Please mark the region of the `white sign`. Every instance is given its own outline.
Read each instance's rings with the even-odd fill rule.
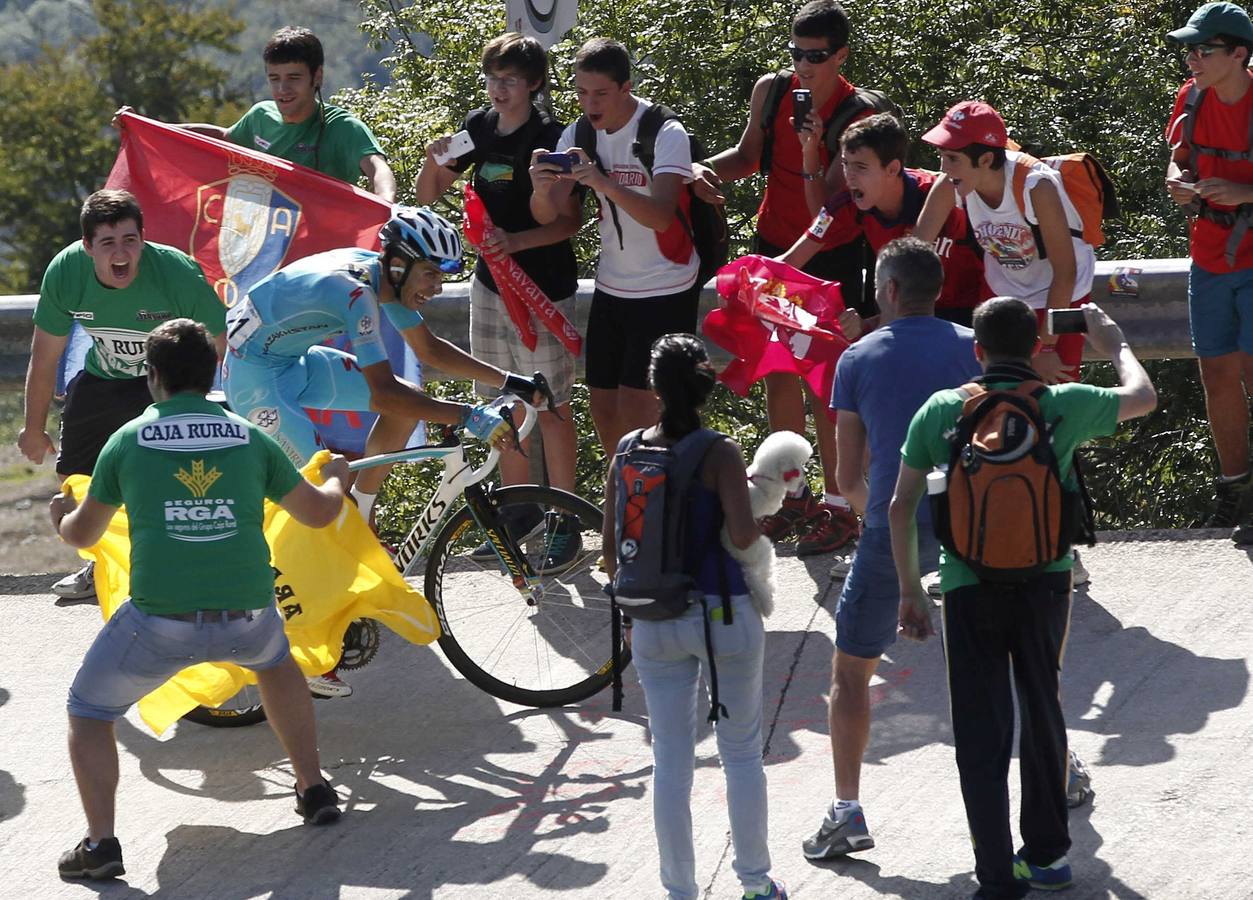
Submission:
[[[577,20],[578,0],[506,0],[507,21],[509,29],[536,38],[546,50],[561,39]]]

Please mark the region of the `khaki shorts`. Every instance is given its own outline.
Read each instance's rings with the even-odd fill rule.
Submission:
[[[546,377],[558,405],[569,403],[575,372],[575,358],[548,329],[534,319],[537,336],[536,349],[531,351],[523,344],[500,296],[486,287],[477,277],[471,280],[470,337],[471,354],[479,360],[504,370],[528,377],[538,371]],[[476,394],[487,399],[495,398],[501,394],[499,385],[489,385],[475,381]],[[573,322],[574,305],[573,296],[553,301],[564,315]]]

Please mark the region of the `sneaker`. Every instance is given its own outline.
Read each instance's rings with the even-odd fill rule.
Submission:
[[[93,850],[87,847],[88,840],[86,836],[76,847],[62,854],[58,862],[59,874],[64,878],[104,879],[117,877],[125,874],[120,843],[116,837],[103,838]]]
[[[771,883],[769,891],[764,893],[760,892],[746,892],[743,896],[743,900],[787,900],[788,896],[785,885],[780,881],[776,879],[771,879]]]
[[[312,695],[319,698],[326,699],[344,698],[352,695],[353,687],[339,677],[335,669],[320,676],[312,677],[306,677],[307,684]]]
[[[833,581],[841,581],[846,579],[851,570],[853,558],[851,554],[844,556],[836,556],[831,567],[829,574]]]
[[[500,512],[503,526],[513,535],[517,534],[516,541],[520,545],[540,535],[545,528],[545,515],[538,506],[530,504],[505,507]],[[475,561],[486,562],[497,559],[497,552],[489,540],[483,542],[468,554]]]
[[[574,515],[550,512],[546,514],[548,534],[546,538],[546,555],[539,568],[540,572],[546,574],[558,573],[570,567],[582,551],[581,530],[578,517]]]
[[[842,821],[834,821],[830,810],[818,831],[811,837],[804,840],[802,844],[803,855],[808,859],[813,860],[831,859],[851,853],[874,848],[874,840],[869,834],[863,811],[858,808],[846,816]]]
[[[807,485],[799,497],[785,497],[779,512],[763,517],[758,523],[763,534],[774,543],[791,537],[803,535],[809,528],[812,522],[821,512],[819,504]]]
[[[61,579],[52,585],[52,592],[63,599],[85,599],[96,595],[96,590],[94,580],[94,560],[76,572]]]
[[[1069,753],[1068,772],[1066,792],[1067,796],[1067,807],[1074,808],[1081,806],[1093,796],[1090,773],[1084,763],[1072,749]]]
[[[1245,493],[1249,488],[1250,482],[1249,477],[1241,481],[1227,481],[1219,480],[1216,484],[1213,510],[1203,525],[1207,528],[1227,528],[1239,525],[1239,516]]]
[[[1073,883],[1072,870],[1066,856],[1061,856],[1050,865],[1042,867],[1029,863],[1016,854],[1013,858],[1013,873],[1016,880],[1027,882],[1031,888],[1043,890],[1061,890],[1070,887]]]
[[[1073,555],[1072,578],[1072,589],[1087,585],[1090,581],[1090,576],[1088,571],[1082,561],[1078,550],[1074,550]]]
[[[924,574],[921,583],[928,596],[935,600],[940,600],[943,596],[940,573],[938,571]]]
[[[857,517],[850,509],[830,507],[825,504],[819,504],[819,516],[813,520],[810,529],[797,541],[797,556],[802,557],[831,553],[853,541],[858,535],[860,530]]]
[[[296,790],[296,812],[302,816],[306,824],[319,825],[328,824],[339,819],[341,813],[338,803],[338,797],[327,780],[320,784],[313,785],[302,794]]]

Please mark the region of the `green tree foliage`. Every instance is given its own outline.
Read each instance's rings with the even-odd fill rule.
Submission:
[[[116,135],[107,123],[114,109],[128,104],[141,113],[168,121],[218,117],[239,111],[241,98],[225,87],[228,72],[203,60],[206,48],[228,51],[243,24],[221,11],[189,12],[170,0],[92,0],[90,8],[100,29],[93,37],[59,47],[45,46],[34,62],[0,66],[0,223],[0,287],[11,292],[34,291],[47,264],[61,248],[79,237],[77,213],[85,197],[104,183],[116,151]]]
[[[1110,260],[1186,255],[1186,224],[1161,187],[1168,150],[1161,136],[1176,92],[1187,74],[1178,51],[1163,35],[1187,20],[1198,0],[1175,0],[1139,5],[1077,0],[1023,6],[908,0],[887,4],[847,0],[853,31],[846,75],[855,83],[886,90],[902,108],[914,140],[912,163],[936,168],[935,154],[915,139],[959,99],[980,98],[1002,111],[1016,140],[1034,152],[1090,151],[1105,163],[1116,182],[1123,213],[1097,254]],[[790,18],[801,3],[769,0],[605,0],[580,5],[580,24],[552,52],[553,105],[564,122],[578,114],[571,81],[571,60],[580,42],[596,34],[622,39],[636,59],[636,92],[672,106],[713,152],[733,143],[741,133],[754,80],[786,64]],[[504,29],[503,3],[472,4],[450,0],[403,5],[393,0],[363,0],[366,32],[388,53],[394,82],[385,88],[369,86],[345,98],[385,141],[403,189],[410,189],[428,140],[456,129],[465,112],[484,103],[478,63],[481,46]],[[1195,524],[1204,514],[1213,464],[1194,362],[1180,361],[1152,365],[1163,397],[1162,409],[1096,446],[1091,467],[1103,527]],[[764,432],[760,398],[745,403],[723,392],[710,416],[751,450]],[[731,188],[727,208],[742,243],[750,231],[763,184],[754,177]],[[579,257],[585,274],[594,266],[595,243],[585,229]],[[587,464],[579,481],[592,497],[598,493],[599,465]],[[418,52],[421,34],[431,37],[435,51],[429,60]],[[583,413],[580,447],[596,446]],[[1109,379],[1108,366],[1088,376]],[[457,213],[454,196],[446,209]]]

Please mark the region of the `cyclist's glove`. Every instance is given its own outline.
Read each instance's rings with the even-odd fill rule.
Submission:
[[[471,406],[467,405],[463,414],[461,426],[476,439],[485,443],[490,444],[507,433],[510,427],[497,409],[488,405]]]

